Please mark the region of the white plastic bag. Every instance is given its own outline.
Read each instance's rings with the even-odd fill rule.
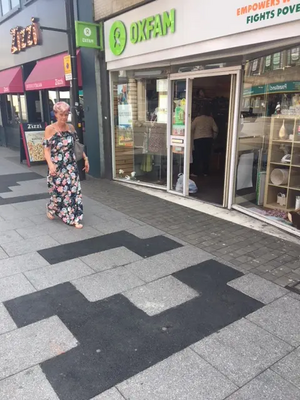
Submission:
[[[183,193],[183,175],[181,172],[178,176],[178,177],[175,188],[176,191],[179,192]],[[197,186],[194,181],[193,181],[189,179],[189,192],[190,194],[194,194],[197,193],[198,189]]]

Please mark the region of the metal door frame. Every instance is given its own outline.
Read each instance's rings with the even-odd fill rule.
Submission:
[[[168,80],[168,112],[167,145],[168,162],[167,167],[167,190],[178,195],[189,196],[189,185],[190,153],[190,145],[191,137],[190,133],[191,121],[192,93],[192,84],[194,79],[199,78],[231,75],[231,83],[227,140],[225,172],[224,178],[223,207],[231,209],[234,197],[236,154],[237,146],[238,128],[240,104],[240,98],[242,79],[242,66],[235,66],[208,70],[187,72],[188,73],[178,73],[170,74]],[[173,117],[172,113],[173,107],[173,80],[186,80],[186,88],[187,92],[186,99],[185,135],[184,148],[184,186],[182,194],[174,191],[171,186],[172,178],[172,156],[171,152],[172,122]]]

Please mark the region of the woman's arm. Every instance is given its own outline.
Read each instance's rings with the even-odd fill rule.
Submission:
[[[44,136],[45,142],[44,153],[45,159],[48,165],[50,175],[56,175],[56,167],[52,161],[51,158],[51,150],[50,146],[47,145],[47,143],[53,135],[53,127],[50,125],[46,127]]]

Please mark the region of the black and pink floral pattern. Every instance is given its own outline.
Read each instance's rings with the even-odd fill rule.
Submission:
[[[51,148],[51,159],[57,168],[57,176],[51,176],[48,171],[47,181],[50,195],[51,195],[50,201],[48,204],[48,210],[51,215],[55,215],[62,219],[63,222],[69,225],[79,224],[83,217],[83,209],[81,187],[79,178],[78,169],[73,149],[74,137],[72,133],[68,131],[64,132],[57,132],[48,140],[44,140],[44,146]]]

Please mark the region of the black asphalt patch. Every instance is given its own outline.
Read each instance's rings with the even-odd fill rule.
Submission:
[[[172,275],[177,279],[196,290],[199,296],[183,304],[151,317],[136,307],[121,294],[96,302],[90,303],[71,283],[67,283],[5,302],[6,307],[19,328],[55,315],[58,316],[79,342],[78,347],[41,364],[42,369],[58,396],[62,400],[88,400],[114,386],[234,322],[261,308],[263,304],[228,286],[227,282],[244,275],[228,266],[210,260]]]

